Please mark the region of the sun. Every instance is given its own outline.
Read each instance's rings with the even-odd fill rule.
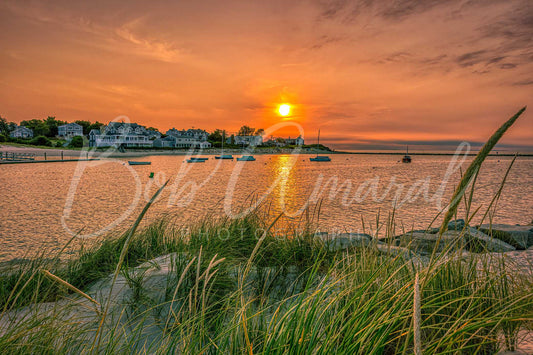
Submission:
[[[291,110],[291,106],[288,104],[281,104],[278,109],[278,111],[281,116],[285,116],[289,115]]]

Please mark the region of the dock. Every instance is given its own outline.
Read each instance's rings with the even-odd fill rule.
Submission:
[[[0,152],[0,165],[5,164],[16,164],[39,163],[46,163],[69,162],[92,161],[101,160],[97,158],[88,158],[88,154],[86,158],[74,158],[64,159],[63,152],[61,152],[61,159],[48,159],[47,155],[48,154],[44,153],[44,159],[36,159],[36,155],[32,153],[8,152]]]
[[[41,160],[18,160],[20,161],[12,160],[0,160],[0,165],[11,164],[18,164],[39,163],[47,163],[68,162],[73,162],[90,161],[94,161],[101,160],[98,158],[93,158],[89,159],[69,159]]]

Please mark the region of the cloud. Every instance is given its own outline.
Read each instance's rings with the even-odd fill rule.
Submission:
[[[438,6],[445,6],[451,3],[456,3],[456,0],[426,0],[422,1],[418,0],[394,0],[392,1],[385,1],[381,3],[384,4],[381,14],[384,17],[388,19],[398,20],[402,20],[409,16],[417,15],[423,13],[432,9]]]
[[[488,53],[487,52],[486,50],[480,50],[478,51],[468,52],[461,55],[457,57],[457,62],[460,66],[465,67],[472,66],[478,63],[487,61],[486,60],[484,54]]]
[[[518,86],[524,86],[533,85],[533,79],[529,79],[531,80],[525,80],[514,82],[513,85]]]

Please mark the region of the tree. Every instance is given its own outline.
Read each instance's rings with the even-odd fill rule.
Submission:
[[[6,119],[5,119],[0,116],[0,134],[7,135],[9,134],[9,124]]]
[[[258,129],[257,129],[254,134],[254,135],[259,136],[264,134],[264,129],[262,128]]]
[[[33,130],[34,134],[34,136],[49,136],[50,134],[50,129],[48,125],[44,122],[41,120],[37,119],[33,119],[28,121],[25,120],[21,122],[21,126],[24,126]]]
[[[213,143],[222,141],[222,137],[225,136],[225,131],[224,131],[220,129],[215,129],[215,131],[208,136],[208,141],[212,142]]]
[[[89,132],[94,129],[100,130],[101,127],[105,125],[104,124],[97,121],[96,122],[91,124],[89,127]]]
[[[43,122],[48,128],[48,134],[44,134],[49,137],[54,137],[58,135],[58,127],[67,123],[68,122],[58,120],[53,116],[48,116]]]
[[[254,134],[255,130],[255,128],[252,128],[248,126],[244,125],[239,130],[237,134],[239,136],[250,136]]]
[[[34,137],[34,138],[30,140],[29,144],[33,145],[42,146],[52,146],[52,142],[46,137],[41,135],[40,136]]]

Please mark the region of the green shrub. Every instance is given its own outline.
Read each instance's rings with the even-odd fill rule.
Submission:
[[[29,144],[39,146],[52,146],[52,142],[47,137],[43,136],[38,136],[36,137],[35,137],[29,141]]]
[[[75,148],[79,148],[83,147],[84,143],[84,137],[82,136],[76,136],[72,138],[69,144],[69,147]]]
[[[5,136],[2,134],[0,134],[0,142],[5,142],[6,140],[6,136]]]

